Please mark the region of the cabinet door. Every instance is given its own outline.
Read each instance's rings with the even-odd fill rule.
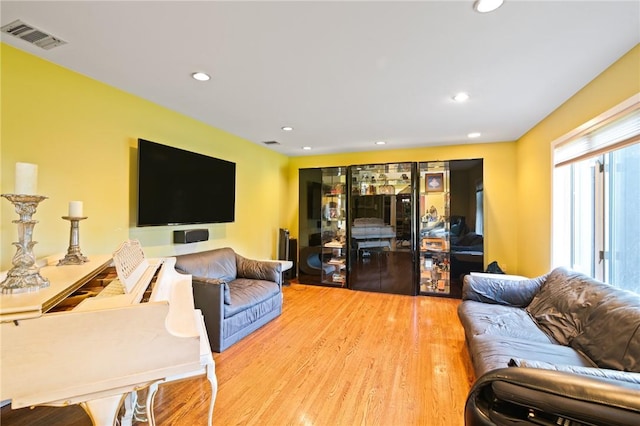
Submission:
[[[346,270],[346,232],[347,190],[346,167],[322,168],[322,197],[321,232],[322,247],[321,252],[321,284],[344,287],[347,283]]]
[[[320,284],[322,267],[322,244],[321,237],[322,215],[322,171],[319,167],[310,169],[300,169],[299,174],[299,229],[298,244],[299,248],[298,257],[298,279],[301,284]]]
[[[420,294],[461,298],[464,276],[473,271],[482,271],[484,264],[483,227],[483,163],[480,159],[419,163],[420,183],[419,267],[420,275]]]
[[[355,166],[349,166],[349,200],[348,231],[349,265],[349,287],[353,289],[414,295],[418,292],[415,279],[414,244],[413,219],[415,215],[415,163],[398,163]]]
[[[450,181],[449,162],[424,162],[418,165],[420,178],[419,183],[419,256],[420,294],[450,295],[451,291],[450,274]]]
[[[483,161],[479,159],[450,161],[451,191],[450,236],[450,261],[451,293],[452,297],[461,297],[464,276],[472,272],[482,272],[484,268],[483,185]]]

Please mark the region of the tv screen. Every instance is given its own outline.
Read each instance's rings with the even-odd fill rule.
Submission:
[[[235,216],[235,181],[236,167],[235,163],[180,149],[145,140],[138,139],[138,195],[137,226],[146,226],[234,222]]]

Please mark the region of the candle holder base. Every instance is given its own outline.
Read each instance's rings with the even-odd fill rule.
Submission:
[[[37,270],[33,271],[30,270],[26,271],[12,270],[7,273],[7,278],[0,284],[0,292],[3,294],[15,294],[31,292],[35,292],[42,288],[47,287],[50,285],[49,281],[41,276]]]
[[[67,253],[64,258],[58,261],[57,266],[68,265],[80,265],[85,263],[89,261],[89,259],[81,253],[79,252],[77,253]]]
[[[47,198],[46,196],[15,194],[2,194],[2,196],[10,201],[15,207],[16,212],[21,219],[12,221],[17,224],[18,228],[19,241],[12,243],[18,248],[12,260],[13,267],[7,272],[7,276],[0,284],[0,293],[7,294],[37,291],[41,288],[50,286],[50,282],[39,274],[39,269],[36,265],[33,247],[36,243],[33,239],[33,229],[37,221],[31,219],[36,212],[38,204]]]
[[[63,216],[62,219],[70,221],[71,225],[70,234],[70,241],[67,253],[64,258],[59,260],[57,266],[72,265],[82,265],[90,260],[82,254],[79,245],[79,222],[82,220],[87,219],[87,217],[79,217]]]

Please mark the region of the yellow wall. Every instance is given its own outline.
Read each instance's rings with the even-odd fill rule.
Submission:
[[[140,240],[148,256],[170,255],[230,245],[246,256],[268,258],[277,256],[277,230],[285,224],[281,206],[286,192],[287,157],[178,113],[35,57],[2,43],[0,49],[1,59],[1,193],[14,192],[15,162],[36,163],[39,168],[38,192],[50,198],[41,203],[34,217],[39,223],[34,228],[35,252],[37,257],[66,253],[69,242],[69,222],[60,218],[68,213],[68,201],[83,200],[86,219],[80,223],[80,245],[84,254],[110,253],[126,238],[135,238]],[[234,223],[198,226],[136,228],[133,224],[135,195],[136,145],[139,137],[235,162],[237,166],[236,219]],[[1,270],[9,269],[16,248],[10,243],[17,241],[17,226],[10,222],[18,218],[10,202],[2,198],[0,202],[1,249]],[[179,245],[172,244],[172,231],[179,228],[209,228],[210,238],[208,242]]]
[[[518,207],[514,200],[514,194],[516,190],[516,142],[502,142],[498,143],[429,147],[399,150],[386,150],[316,156],[294,157],[290,159],[289,170],[289,182],[288,225],[292,236],[297,237],[298,233],[297,211],[298,201],[298,169],[303,168],[354,165],[359,164],[413,161],[428,161],[482,158],[484,170],[485,224],[485,263],[496,260],[502,265],[506,265],[509,272],[517,270],[518,262],[516,247],[518,243]]]
[[[520,216],[518,255],[519,262],[518,273],[530,276],[539,275],[549,271],[551,263],[551,196],[551,160],[552,142],[565,134],[634,95],[640,92],[640,44],[636,46],[522,137],[517,144],[518,182],[517,194]]]
[[[37,58],[1,43],[1,110],[0,189],[3,194],[13,192],[15,161],[33,162],[39,165],[39,191],[50,198],[43,202],[34,218],[39,221],[34,230],[37,257],[65,252],[68,245],[69,224],[60,218],[67,213],[68,200],[84,200],[87,219],[81,223],[81,246],[85,254],[111,252],[125,238],[139,238],[149,256],[167,255],[229,245],[246,255],[264,258],[277,256],[277,228],[288,227],[294,238],[298,235],[298,168],[404,161],[426,161],[477,158],[484,158],[486,263],[495,259],[511,273],[537,275],[547,272],[550,266],[551,181],[551,142],[564,134],[640,91],[640,46],[633,49],[516,142],[464,145],[289,158],[170,110]],[[237,190],[236,223],[207,225],[211,235],[209,242],[184,245],[172,245],[172,230],[201,226],[136,228],[131,224],[134,208],[130,192],[135,179],[135,145],[138,137],[203,153],[237,163]],[[10,243],[17,240],[16,226],[10,222],[17,217],[10,203],[3,199],[0,203],[0,269],[7,269],[16,250]]]

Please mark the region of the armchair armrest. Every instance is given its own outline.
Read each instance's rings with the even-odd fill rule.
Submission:
[[[568,421],[580,424],[616,426],[630,426],[640,424],[640,384],[608,377],[589,376],[570,372],[521,367],[511,367],[492,371],[479,378],[470,391],[465,408],[465,417],[466,425],[485,425],[538,424],[547,425],[564,424]]]
[[[278,262],[258,260],[248,259],[236,253],[236,258],[237,276],[241,278],[245,278],[263,280],[276,282],[281,288],[282,282],[282,265]]]
[[[223,334],[222,327],[224,316],[224,311],[225,291],[228,295],[229,290],[226,283],[222,280],[193,276],[192,281],[195,308],[201,310],[204,317],[205,325],[211,348],[211,351],[220,352],[221,340]]]

